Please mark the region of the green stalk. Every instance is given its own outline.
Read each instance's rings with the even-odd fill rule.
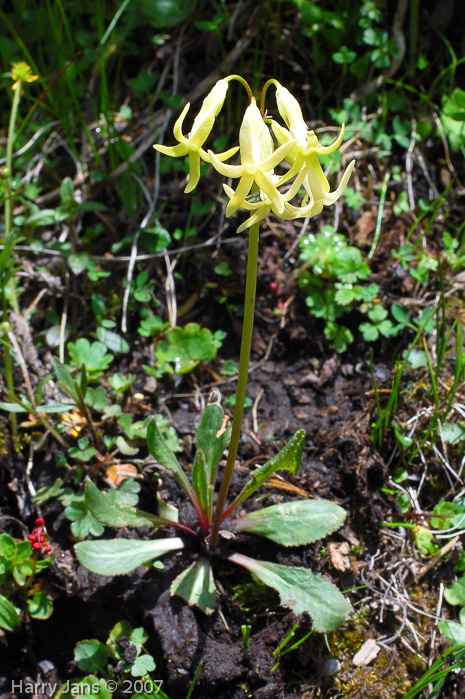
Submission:
[[[249,363],[252,339],[257,277],[259,230],[259,223],[250,226],[245,296],[244,307],[244,316],[240,355],[238,379],[232,426],[231,437],[226,465],[216,506],[211,530],[210,543],[210,549],[215,552],[218,541],[218,537],[224,509],[233,473],[238,450],[246,394]]]
[[[12,222],[13,200],[11,188],[12,166],[12,156],[15,137],[15,127],[19,104],[21,95],[22,83],[19,81],[14,92],[10,116],[7,142],[6,149],[6,168],[7,178],[6,183],[7,195],[5,199],[4,210],[5,245],[8,240],[12,234]],[[6,382],[9,401],[13,403],[14,397],[14,386],[12,364],[9,346],[6,342],[4,345],[4,358]],[[1,287],[3,324],[8,324],[8,312],[6,300],[5,287],[5,280],[0,280]],[[11,302],[15,313],[19,314],[19,309],[13,280],[11,277],[7,283],[9,287],[11,295]],[[12,413],[10,416],[10,423],[13,436],[17,436],[17,426],[16,415]],[[5,263],[4,270],[6,274],[8,263]]]
[[[9,124],[8,136],[6,150],[6,169],[9,175],[8,186],[8,194],[5,200],[5,241],[11,231],[12,227],[12,197],[10,185],[10,179],[12,175],[12,159],[13,147],[15,136],[15,126],[21,93],[22,83],[19,81],[14,92]]]

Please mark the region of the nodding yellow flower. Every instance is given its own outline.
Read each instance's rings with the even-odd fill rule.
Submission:
[[[30,83],[38,80],[38,76],[32,74],[32,69],[27,63],[23,62],[19,62],[12,65],[11,78],[15,81],[11,88],[14,90],[23,82]]]
[[[240,76],[231,75],[217,82],[204,101],[188,137],[183,136],[182,126],[189,107],[188,103],[174,125],[174,134],[179,144],[173,147],[158,145],[153,146],[160,152],[176,157],[189,155],[190,175],[185,192],[191,192],[198,182],[200,173],[200,159],[211,163],[218,172],[226,177],[240,178],[236,189],[222,185],[229,199],[225,216],[230,217],[240,208],[253,214],[238,228],[238,233],[259,222],[271,212],[286,220],[305,217],[311,218],[321,213],[323,207],[333,205],[343,193],[354,167],[355,161],[351,162],[346,169],[336,190],[332,192],[317,156],[329,155],[338,149],[342,142],[344,134],[344,125],[335,141],[330,146],[321,146],[314,132],[308,129],[299,102],[290,92],[273,78],[267,82],[262,92],[261,110],[259,109],[248,85]],[[239,146],[218,155],[202,147],[211,132],[216,117],[224,104],[229,82],[235,78],[245,86],[251,102],[245,112],[239,134]],[[276,101],[279,113],[284,122],[284,126],[263,114],[266,91],[270,85],[276,86]],[[233,154],[240,150],[240,165],[231,165],[223,162]],[[273,171],[286,160],[290,168],[280,176]],[[292,199],[300,195],[301,199],[299,206],[291,204]],[[275,149],[272,132],[278,144]]]
[[[310,218],[320,213],[323,207],[322,205],[316,206],[314,200],[310,197],[309,201],[304,206],[298,207],[292,205],[288,202],[295,196],[303,181],[303,176],[299,176],[288,191],[282,195],[283,209],[280,213],[271,199],[261,191],[254,194],[244,199],[240,205],[240,209],[256,212],[237,228],[237,233],[241,233],[252,225],[261,221],[272,212],[282,219],[291,220],[298,218]],[[233,189],[224,183],[223,189],[231,201],[235,194]],[[279,180],[279,176],[273,175],[273,180],[276,184]]]
[[[226,210],[226,217],[231,216],[245,201],[255,181],[257,186],[272,202],[279,216],[284,212],[284,204],[281,193],[277,189],[273,177],[273,170],[291,151],[295,144],[294,140],[289,141],[273,151],[273,144],[270,132],[253,97],[251,103],[246,110],[241,127],[239,137],[241,161],[241,165],[231,165],[222,163],[212,151],[208,151],[211,162],[215,169],[226,177],[241,178],[236,190],[229,203]]]
[[[185,193],[191,192],[197,185],[200,175],[200,159],[210,163],[210,156],[204,151],[202,147],[211,132],[216,118],[224,103],[228,88],[229,82],[227,78],[218,81],[204,100],[201,108],[194,121],[191,131],[187,137],[183,135],[182,130],[183,123],[191,103],[186,104],[180,116],[175,123],[173,131],[175,138],[180,143],[172,148],[157,144],[153,146],[156,150],[166,155],[174,157],[189,156],[189,180],[185,189]],[[236,147],[215,156],[221,161],[225,160],[237,152],[240,148]]]

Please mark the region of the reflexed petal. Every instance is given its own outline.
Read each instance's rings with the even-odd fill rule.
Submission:
[[[265,204],[264,204],[258,208],[257,211],[242,224],[237,228],[237,233],[241,233],[252,225],[258,223],[262,220],[270,213],[271,207]]]
[[[215,155],[217,159],[221,162],[223,162],[234,155],[239,149],[239,145],[224,152]],[[203,148],[199,148],[199,153],[202,159],[206,162],[211,163],[211,160],[209,155]]]
[[[342,124],[340,133],[338,137],[331,145],[327,146],[323,146],[319,145],[317,137],[313,134],[308,134],[308,152],[313,152],[319,155],[330,155],[338,149],[342,142],[345,130],[345,124]],[[316,141],[316,145],[312,145],[314,142],[314,138]],[[307,154],[307,150],[305,150],[305,154]]]
[[[305,168],[303,168],[292,184],[290,188],[283,197],[284,201],[288,201],[296,196],[304,181],[307,175]],[[309,194],[311,197],[312,202],[313,200],[313,195],[310,189]]]
[[[337,201],[344,191],[346,187],[352,172],[355,165],[355,159],[348,165],[339,185],[336,190],[332,193],[327,194],[323,202],[326,206],[331,204]]]
[[[169,147],[164,145],[154,144],[154,149],[165,155],[173,157],[180,157],[188,154],[189,150],[187,146],[183,142],[174,146]]]
[[[189,101],[185,106],[183,110],[180,115],[176,121],[173,129],[173,133],[177,141],[187,144],[187,140],[182,133],[182,128],[183,122],[186,116],[190,106]]]
[[[244,174],[239,183],[235,191],[233,196],[228,204],[226,211],[226,216],[229,218],[242,204],[249,193],[252,187],[254,180],[253,175]]]
[[[218,172],[223,175],[227,177],[237,178],[242,176],[244,172],[244,167],[241,165],[237,166],[231,165],[227,165],[223,164],[213,152],[214,151],[208,150],[208,154],[211,163]]]
[[[254,211],[264,203],[263,201],[254,203],[248,201],[244,199],[240,206],[241,209],[248,211]],[[234,195],[234,190],[229,186],[223,183],[223,188],[225,192],[230,200]],[[271,206],[271,202],[270,203]]]
[[[305,165],[307,172],[309,185],[314,195],[316,201],[324,198],[330,189],[329,184],[325,176],[320,163],[316,155],[312,153],[305,158]]]
[[[198,183],[200,176],[200,156],[198,152],[192,151],[189,154],[189,179],[186,187],[183,193],[189,193],[195,188]]]
[[[286,210],[295,218],[300,217],[311,218],[316,215],[320,214],[323,209],[323,203],[311,201],[309,204],[300,207],[296,207],[287,202],[285,205]]]
[[[262,191],[267,195],[273,204],[273,205],[280,214],[284,211],[284,204],[281,193],[277,190],[274,184],[269,180],[265,174],[257,170],[255,177],[256,182],[260,189]]]
[[[303,155],[300,152],[295,159],[289,171],[284,174],[280,179],[276,186],[280,186],[286,182],[291,179],[300,172],[304,161]]]
[[[292,150],[295,145],[295,139],[284,144],[279,147],[272,153],[270,157],[263,161],[258,164],[257,165],[263,173],[272,170],[280,164]]]
[[[270,118],[270,124],[277,140],[280,146],[281,145],[289,141],[293,140],[291,133],[287,129],[283,127],[277,122]]]

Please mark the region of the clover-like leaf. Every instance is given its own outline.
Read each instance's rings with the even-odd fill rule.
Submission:
[[[209,361],[215,358],[217,353],[217,345],[210,330],[201,327],[196,323],[189,323],[184,328],[178,327],[172,328],[166,332],[164,339],[157,343],[155,350],[155,355],[158,367],[169,373],[173,373],[172,363],[176,373],[181,375],[191,372],[201,361]]]
[[[71,366],[80,366],[85,365],[90,379],[95,379],[100,377],[103,372],[109,367],[113,359],[113,355],[107,352],[107,347],[101,342],[94,342],[90,343],[86,338],[80,338],[75,342],[69,342],[67,346],[71,361]]]
[[[74,658],[79,668],[85,672],[99,672],[104,669],[110,655],[110,649],[104,644],[95,639],[94,639],[80,641],[76,646],[74,652]]]

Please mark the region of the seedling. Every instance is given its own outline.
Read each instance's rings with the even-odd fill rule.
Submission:
[[[331,191],[317,157],[333,153],[342,142],[344,126],[336,142],[329,146],[320,145],[315,134],[306,127],[298,101],[279,82],[270,79],[263,89],[260,111],[247,83],[238,76],[230,76],[217,83],[205,100],[188,137],[184,136],[182,128],[189,106],[185,107],[173,130],[179,143],[176,147],[155,146],[162,153],[176,157],[188,155],[190,171],[186,192],[192,191],[200,180],[200,160],[209,162],[224,176],[240,179],[236,190],[223,185],[229,201],[225,215],[230,216],[241,208],[252,214],[237,230],[250,229],[242,340],[234,415],[231,428],[219,404],[209,402],[197,426],[195,435],[196,453],[189,479],[161,433],[155,419],[150,422],[147,431],[148,449],[157,462],[169,472],[191,502],[197,514],[198,527],[179,522],[178,513],[161,502],[156,515],[118,504],[89,481],[85,489],[85,500],[90,513],[102,524],[115,527],[149,527],[153,531],[175,529],[177,536],[169,538],[156,537],[146,540],[128,538],[79,542],[75,548],[78,560],[90,570],[101,575],[125,574],[170,552],[185,549],[196,537],[201,543],[198,558],[172,582],[170,590],[209,615],[215,610],[216,593],[211,560],[216,555],[244,567],[263,583],[279,592],[282,604],[291,608],[296,614],[310,613],[316,630],[327,631],[337,628],[348,615],[349,605],[337,588],[321,576],[307,569],[258,560],[230,550],[230,540],[244,533],[263,536],[285,547],[306,545],[329,535],[342,525],[346,515],[341,507],[328,501],[304,500],[270,506],[233,519],[238,507],[278,470],[286,470],[296,476],[300,470],[305,433],[300,429],[278,454],[252,472],[249,479],[231,504],[226,504],[237,455],[247,387],[247,379],[252,337],[258,254],[259,222],[272,212],[286,220],[317,215],[341,196],[354,165],[350,163],[336,192]],[[224,103],[231,80],[237,80],[246,88],[250,103],[245,113],[239,136],[241,165],[225,165],[224,161],[236,153],[238,147],[217,155],[202,148]],[[189,370],[204,357],[198,351],[199,326],[190,325],[183,330],[175,328],[166,334],[177,346],[164,345],[157,361],[174,362],[177,373]],[[367,273],[350,252],[348,259],[340,260],[341,281],[351,283]],[[264,116],[266,90],[273,85],[276,89],[277,106],[286,126]],[[291,166],[280,178],[273,171],[286,158]],[[227,447],[228,453],[224,473],[218,478],[220,461]],[[305,192],[300,207],[291,203],[302,186]],[[221,488],[215,504],[213,494],[218,479]],[[270,126],[279,144],[274,150]]]

